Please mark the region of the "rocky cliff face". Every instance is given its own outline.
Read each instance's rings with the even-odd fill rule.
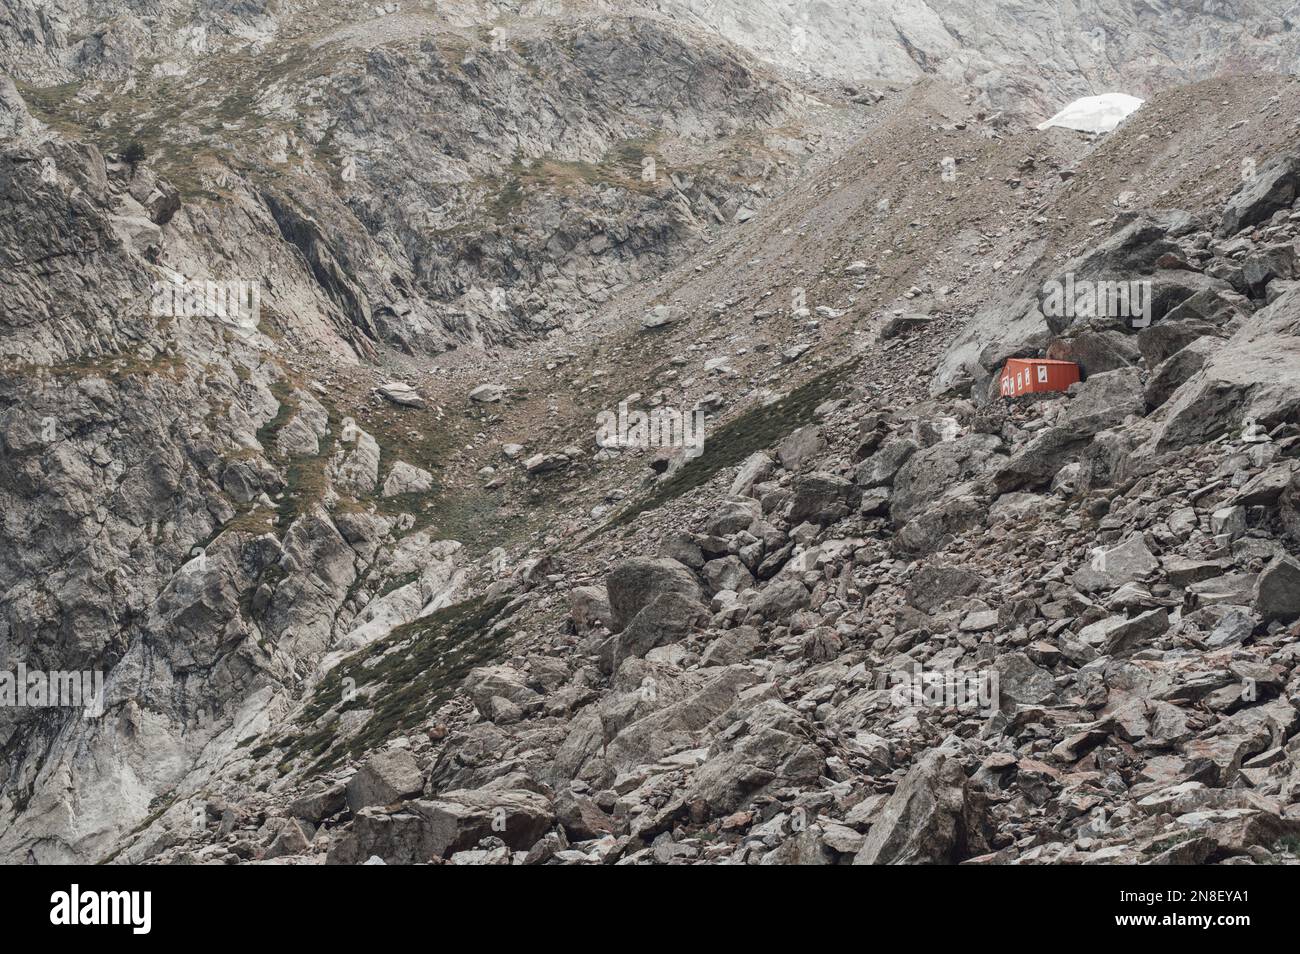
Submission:
[[[1066,102],[1085,95],[1119,90],[1143,97],[1174,84],[1203,78],[1224,71],[1282,71],[1288,69],[1297,49],[1297,14],[1293,3],[1185,0],[1151,3],[1110,0],[1048,4],[1007,0],[972,4],[955,0],[850,0],[833,3],[807,3],[800,0],[649,0],[643,5],[686,20],[793,71],[819,73],[850,82],[909,81],[929,76],[970,87],[988,111],[1006,111],[1022,118],[1044,119]]]
[[[6,2],[0,9],[0,263],[0,669],[103,671],[104,696],[88,708],[0,707],[0,856],[6,860],[555,863],[1294,860],[1297,532],[1296,173],[1285,121],[1300,102],[1294,82],[1264,75],[1158,90],[1212,71],[1267,66],[1289,54],[1286,15],[1264,4],[1076,9],[1042,4],[812,6],[794,59],[770,38],[796,7],[715,4],[157,5],[147,10]],[[1155,99],[1104,140],[1021,125],[1112,76]],[[595,441],[596,422],[619,408],[703,417],[704,453]],[[1049,308],[1042,289],[1065,282],[1140,282],[1149,322]],[[996,377],[1008,357],[1075,360],[1087,379],[1068,393],[1006,402]],[[1093,17],[1106,26],[1110,67],[1055,56]]]

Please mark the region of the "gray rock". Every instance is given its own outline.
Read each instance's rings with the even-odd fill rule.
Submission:
[[[1254,631],[1256,620],[1243,608],[1234,608],[1225,613],[1220,619],[1206,641],[1207,646],[1215,648],[1243,643]]]
[[[471,390],[468,396],[471,402],[483,404],[500,402],[505,395],[505,387],[495,383],[483,383]]]
[[[382,496],[389,497],[406,493],[425,493],[433,487],[433,476],[427,471],[398,460],[393,466],[385,480],[382,491]]]
[[[1205,321],[1193,320],[1175,322],[1166,320],[1141,330],[1138,336],[1138,348],[1148,368],[1155,368],[1193,342],[1206,337],[1223,337],[1218,326]]]
[[[715,511],[705,524],[705,533],[711,536],[727,537],[750,528],[754,523],[762,518],[762,509],[758,502],[750,497],[729,497],[717,503]]]
[[[753,621],[778,621],[788,619],[794,612],[807,606],[810,601],[810,595],[806,587],[795,579],[781,579],[770,583],[750,605],[749,619]]]
[[[424,400],[413,387],[402,382],[386,382],[377,388],[378,393],[387,400],[400,406],[415,408],[423,408],[425,404]]]
[[[928,315],[917,313],[905,313],[888,318],[880,328],[880,340],[887,340],[909,334],[925,328],[932,324],[933,318]]]
[[[872,823],[861,849],[854,858],[853,864],[950,864],[961,860],[967,854],[969,842],[967,780],[959,762],[947,751],[939,749],[926,752],[912,767]]]
[[[701,664],[707,666],[724,666],[747,662],[761,645],[762,641],[758,630],[751,626],[740,626],[723,633],[712,641],[701,656]]]
[[[1291,556],[1279,555],[1260,574],[1254,590],[1254,605],[1266,623],[1273,620],[1290,621],[1300,616],[1300,562]]]
[[[707,611],[697,598],[683,593],[668,591],[655,596],[628,624],[607,641],[607,649],[602,650],[601,669],[609,673],[616,673],[625,660],[632,657],[642,657],[653,648],[685,639],[708,620]]]
[[[775,465],[770,455],[763,451],[757,451],[749,456],[740,466],[729,492],[733,496],[750,496],[755,484],[768,480],[772,473]]]
[[[700,801],[715,815],[733,812],[761,794],[780,788],[811,784],[820,777],[825,758],[821,751],[809,742],[806,722],[791,708],[776,700],[768,700],[759,704],[717,744],[707,761],[696,770],[694,782],[686,794],[687,802]]]
[[[652,330],[670,326],[682,320],[685,316],[684,310],[678,307],[663,305],[656,305],[641,318],[641,327],[645,330]]]
[[[368,806],[386,806],[421,793],[425,780],[414,758],[407,749],[393,749],[377,753],[368,759],[346,785],[346,799],[349,809],[354,813]]]
[[[898,524],[902,524],[935,505],[936,490],[945,489],[949,491],[957,485],[982,473],[991,463],[1001,445],[1000,439],[993,435],[973,433],[920,450],[911,455],[899,470],[893,481],[894,490],[890,511],[892,519]]]
[[[314,792],[296,798],[289,804],[289,813],[294,817],[316,824],[342,810],[347,803],[346,784],[339,782]]]
[[[1155,368],[1145,387],[1144,395],[1147,405],[1152,408],[1160,407],[1186,382],[1202,369],[1216,348],[1221,346],[1221,339],[1214,337],[1197,337],[1173,353]]]
[[[825,525],[839,520],[858,507],[861,492],[849,481],[831,474],[816,472],[797,476],[793,483],[791,498],[784,515],[792,526],[807,522]]]
[[[918,443],[906,438],[900,438],[885,442],[878,451],[862,462],[856,469],[854,475],[855,482],[865,488],[892,484],[897,474],[907,461],[919,448]]]
[[[1262,296],[1268,284],[1275,279],[1290,280],[1296,277],[1296,254],[1294,248],[1290,242],[1266,245],[1247,256],[1242,264],[1243,278],[1251,293],[1256,296]]]
[[[523,465],[527,474],[542,474],[561,470],[569,466],[570,460],[568,456],[562,453],[539,453],[524,460]]]
[[[1242,182],[1228,200],[1217,233],[1221,237],[1233,236],[1244,228],[1262,222],[1279,209],[1288,208],[1296,198],[1300,187],[1300,158],[1280,154],[1256,169],[1254,176]]]
[[[1073,580],[1076,587],[1085,593],[1113,589],[1127,583],[1144,580],[1159,568],[1159,562],[1151,552],[1141,534],[1134,534],[1118,546],[1110,548],[1098,548],[1093,554],[1089,563],[1075,571]]]
[[[677,593],[696,603],[702,602],[703,594],[699,584],[691,570],[675,559],[635,557],[620,564],[607,575],[606,586],[613,619],[612,632],[619,632],[652,601],[666,593]]]
[[[977,573],[960,567],[926,565],[917,570],[909,581],[906,589],[905,598],[908,604],[926,613],[932,613],[949,601],[978,592],[984,582],[984,577]]]
[[[1009,701],[1016,705],[1034,705],[1049,702],[1055,695],[1055,681],[1050,671],[1037,666],[1023,651],[1000,655],[993,666],[998,671],[998,689],[1003,703]]]
[[[570,592],[570,616],[578,630],[586,630],[598,625],[611,628],[613,624],[613,616],[605,586],[588,585],[576,587]]]
[[[303,854],[310,848],[311,837],[303,828],[298,819],[291,818],[285,820],[279,831],[261,855],[261,860],[271,860],[284,857]]]
[[[790,433],[776,448],[776,454],[782,466],[788,470],[797,471],[801,469],[825,450],[826,443],[819,427],[815,425],[806,425]]]
[[[445,857],[451,853],[473,849],[482,838],[496,837],[514,850],[527,850],[554,824],[555,818],[550,804],[545,797],[532,791],[500,789],[446,791],[434,800],[417,800],[407,803],[400,812],[390,812],[373,807],[363,809],[354,820],[352,831],[331,847],[327,863],[355,864],[374,854],[389,864],[415,864]]]
[[[1139,614],[1131,619],[1121,616],[1108,618],[1089,625],[1078,633],[1080,639],[1097,650],[1102,655],[1124,655],[1139,649],[1169,629],[1169,611],[1162,607]]]
[[[707,562],[702,570],[707,591],[711,595],[725,589],[738,593],[753,586],[754,582],[753,576],[736,555]]]
[[[517,721],[518,714],[500,704],[504,698],[522,713],[539,706],[542,700],[540,694],[528,686],[522,673],[509,666],[502,665],[471,669],[464,682],[464,686],[475,706],[483,717],[491,721]]]

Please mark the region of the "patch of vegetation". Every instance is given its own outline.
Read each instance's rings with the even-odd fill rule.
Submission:
[[[375,506],[379,512],[392,516],[408,514],[415,518],[411,530],[429,530],[438,538],[460,540],[470,555],[481,555],[520,532],[519,524],[506,527],[499,518],[497,496],[476,484],[469,486],[451,486],[445,475],[447,462],[454,459],[465,440],[454,419],[438,420],[428,411],[403,413],[394,417],[387,411],[376,412],[366,406],[354,411],[358,426],[374,437],[381,450],[379,484],[381,488],[396,461],[402,461],[429,471],[435,479],[428,491],[365,498],[360,503]]]
[[[505,220],[520,209],[523,204],[525,197],[522,178],[515,170],[520,160],[516,159],[511,168],[513,173],[506,179],[492,199],[488,202],[487,210],[493,219],[499,222]]]
[[[496,181],[493,198],[487,203],[487,211],[498,222],[505,220],[522,206],[528,193],[534,189],[563,190],[578,185],[615,185],[628,191],[651,192],[656,188],[655,180],[645,181],[642,176],[642,162],[651,152],[654,142],[649,139],[631,139],[616,144],[597,162],[549,158],[536,159],[526,162],[520,153],[516,153],[505,179]]]
[[[72,100],[82,87],[81,80],[50,87],[37,87],[21,81],[16,81],[15,85],[26,103],[29,109],[44,115],[57,115],[70,109]]]
[[[147,378],[154,374],[165,375],[179,382],[187,368],[185,356],[160,353],[147,360],[135,354],[118,352],[86,356],[46,366],[23,362],[14,362],[0,365],[0,370],[17,375],[29,376],[38,379],[46,375],[61,381],[100,377],[120,385],[135,377]]]
[[[137,139],[132,139],[121,151],[122,160],[130,164],[133,170],[139,163],[144,161],[147,156],[147,151],[142,143]]]
[[[772,404],[754,407],[706,436],[703,454],[687,462],[671,476],[655,485],[647,495],[631,504],[606,524],[594,531],[590,536],[629,524],[641,513],[654,509],[704,484],[723,468],[736,466],[752,453],[770,447],[792,431],[811,422],[816,408],[834,396],[857,366],[856,360],[835,367],[813,378]]]
[[[394,591],[415,581],[419,578],[421,570],[416,569],[389,580],[380,590],[376,595],[376,598],[383,597]]]
[[[337,746],[334,723],[293,738],[283,738],[254,750],[254,757],[280,747],[286,751],[280,763],[281,772],[288,771],[295,762],[309,760],[312,775],[331,769],[347,758],[360,756],[394,735],[414,729],[452,696],[470,670],[494,660],[507,634],[490,634],[493,622],[507,606],[506,599],[490,602],[481,597],[439,610],[425,617],[394,629],[385,639],[348,657],[335,667],[317,689],[296,723],[304,730],[318,721],[343,700],[345,686],[358,690],[356,696],[342,705],[339,712],[362,708],[373,708],[373,714],[359,733]]]
[[[270,388],[278,403],[278,409],[273,418],[258,428],[256,435],[259,442],[268,453],[273,451],[278,433],[290,420],[298,408],[298,402],[293,395],[294,388],[290,382],[284,379],[277,379],[271,383]]]
[[[328,470],[333,453],[335,439],[333,430],[319,440],[319,454],[313,457],[295,457],[289,465],[285,490],[277,508],[280,526],[288,527],[300,516],[308,511],[323,499],[330,485]]]
[[[156,822],[168,810],[175,804],[178,796],[173,790],[156,796],[150,803],[150,813],[122,839],[119,848],[106,857],[100,860],[97,864],[111,864],[127,846],[130,840],[144,831]]]
[[[1293,855],[1300,856],[1300,837],[1290,835],[1282,838],[1275,844],[1272,850],[1276,854],[1280,854],[1284,853]]]

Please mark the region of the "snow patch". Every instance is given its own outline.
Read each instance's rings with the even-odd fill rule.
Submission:
[[[1128,116],[1139,108],[1144,100],[1118,92],[1077,99],[1046,121],[1037,126],[1041,130],[1054,126],[1092,133],[1106,133],[1112,131]]]

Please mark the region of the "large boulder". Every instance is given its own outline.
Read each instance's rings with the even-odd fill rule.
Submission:
[[[1167,321],[1156,324],[1142,330],[1137,337],[1137,346],[1148,368],[1153,369],[1191,343],[1206,336],[1223,337],[1218,325],[1198,319],[1176,322]]]
[[[1085,382],[1071,386],[1069,393],[1071,398],[1055,424],[1045,429],[1022,446],[993,472],[992,485],[1000,493],[1023,489],[1035,489],[1049,484],[1064,465],[1076,459],[1099,432],[1121,423],[1130,415],[1143,415],[1147,408],[1141,380],[1136,368],[1125,368],[1093,375]]]
[[[968,596],[978,591],[985,581],[980,574],[959,567],[937,566],[923,566],[913,575],[905,591],[905,599],[908,604],[927,613],[932,613],[950,600]]]
[[[1266,622],[1273,620],[1290,621],[1300,616],[1300,562],[1288,555],[1279,555],[1260,573],[1255,589],[1255,606]]]
[[[1002,440],[994,435],[973,433],[920,450],[910,456],[898,472],[893,482],[894,490],[890,505],[890,516],[897,524],[902,524],[933,505],[941,492],[980,475],[997,455]]]
[[[376,389],[380,396],[397,405],[414,408],[423,408],[425,403],[419,393],[411,386],[403,382],[391,381],[382,384]]]
[[[1078,634],[1079,641],[1100,655],[1114,656],[1127,654],[1143,646],[1167,631],[1169,626],[1168,610],[1161,607],[1137,615],[1131,619],[1125,616],[1117,616],[1104,619],[1083,628]]]
[[[1147,546],[1143,534],[1134,534],[1119,545],[1109,548],[1095,548],[1089,563],[1074,572],[1073,585],[1082,592],[1090,592],[1113,589],[1127,583],[1143,580],[1159,568],[1159,562]]]
[[[826,443],[819,427],[815,425],[807,425],[792,432],[777,445],[776,452],[781,465],[788,470],[795,471],[800,470],[825,450]]]
[[[762,517],[762,509],[757,501],[747,496],[732,496],[724,499],[718,503],[705,525],[705,533],[712,536],[727,537],[749,528]]]
[[[1154,409],[1161,406],[1186,382],[1202,369],[1215,350],[1222,345],[1222,339],[1217,337],[1200,337],[1186,342],[1154,368],[1143,393],[1148,407]],[[1172,336],[1161,339],[1170,345],[1178,343]],[[1154,351],[1151,358],[1160,357]]]
[[[354,813],[365,807],[389,805],[421,793],[425,780],[413,756],[406,749],[394,749],[372,755],[349,781],[346,788],[346,801],[349,808]]]
[[[1054,334],[1060,335],[1075,325],[1089,321],[1098,316],[1071,308],[1053,307],[1052,296],[1071,289],[1076,296],[1095,282],[1147,280],[1151,283],[1152,320],[1157,320],[1168,310],[1198,290],[1205,276],[1190,272],[1156,271],[1156,264],[1162,256],[1180,250],[1173,239],[1196,228],[1195,220],[1187,213],[1175,209],[1142,214],[1090,249],[1070,261],[1042,286],[1041,297],[1036,309]],[[1206,283],[1223,284],[1206,279]]]
[[[393,466],[383,485],[382,494],[385,498],[407,493],[425,493],[433,487],[434,479],[430,472],[402,461],[398,461]]]
[[[570,618],[577,629],[582,632],[599,625],[608,628],[613,626],[613,616],[605,586],[585,585],[576,587],[569,593],[570,611]]]
[[[542,699],[541,695],[527,685],[523,674],[513,667],[500,665],[472,669],[464,681],[464,687],[480,714],[490,721],[498,721],[499,716],[510,708],[501,704],[500,700],[504,700],[524,712],[539,706]]]
[[[730,489],[730,496],[749,496],[752,492],[755,485],[768,479],[771,475],[776,464],[766,451],[757,451],[749,456],[739,467],[736,476]]]
[[[920,448],[917,443],[907,438],[898,438],[886,442],[880,448],[857,467],[854,474],[854,480],[861,487],[868,488],[892,484],[897,474],[907,461]]]
[[[730,590],[738,593],[755,585],[753,577],[740,558],[734,555],[706,562],[702,571],[709,594],[715,594],[722,590]]]
[[[1205,351],[1205,363],[1171,395],[1155,417],[1151,437],[1137,453],[1146,456],[1210,441],[1227,432],[1236,435],[1250,422],[1270,427],[1284,420],[1294,420],[1300,413],[1300,293],[1291,290],[1251,317],[1226,341],[1213,341]],[[1183,351],[1202,346],[1197,341]],[[1180,358],[1181,352],[1169,360]]]
[[[808,589],[798,580],[786,578],[774,581],[762,590],[757,598],[750,604],[749,619],[753,621],[780,621],[788,618],[795,612],[808,606],[811,598]]]
[[[606,584],[612,616],[612,632],[620,632],[643,609],[658,597],[668,593],[676,593],[696,602],[701,601],[703,596],[700,585],[692,571],[679,561],[669,558],[634,557],[620,564],[607,575]]]
[[[995,661],[994,667],[998,674],[999,703],[1008,702],[1015,705],[1034,705],[1048,702],[1055,696],[1055,681],[1051,672],[1038,666],[1023,652],[1005,653]]]
[[[792,494],[785,515],[791,526],[806,522],[824,525],[838,521],[857,508],[861,495],[860,490],[847,480],[828,473],[815,472],[796,477],[793,483]]]
[[[616,671],[628,657],[642,657],[656,647],[685,639],[708,619],[707,611],[698,599],[682,593],[669,591],[659,594],[631,619],[628,625],[607,641],[600,660],[602,669],[610,674]]]
[[[1139,349],[1132,336],[1124,331],[1111,329],[1107,330],[1087,330],[1068,338],[1057,339],[1048,347],[1045,357],[1050,360],[1063,360],[1077,363],[1085,377],[1136,365],[1140,355]]]
[[[1263,246],[1246,257],[1242,265],[1242,277],[1251,296],[1260,297],[1264,296],[1268,284],[1275,279],[1290,280],[1296,278],[1296,253],[1291,241]]]
[[[873,821],[862,846],[854,858],[853,864],[949,864],[958,862],[972,854],[974,806],[969,804],[967,779],[960,764],[948,751],[937,749],[928,752],[912,767]]]
[[[1265,221],[1277,211],[1290,207],[1300,192],[1300,157],[1283,155],[1275,157],[1256,170],[1254,174],[1241,183],[1228,200],[1217,233],[1221,237],[1232,236],[1244,228]]]
[[[369,433],[354,426],[350,429],[345,427],[340,444],[336,450],[332,464],[334,472],[333,477],[335,486],[340,492],[358,497],[370,495],[377,489],[381,450],[377,442]]]
[[[698,769],[686,797],[688,802],[701,801],[714,816],[736,811],[763,793],[783,788],[814,785],[822,774],[826,756],[810,740],[808,723],[795,711],[774,698],[759,704],[714,744],[709,757]]]
[[[550,829],[555,820],[551,805],[544,796],[528,790],[486,789],[449,791],[432,800],[415,800],[392,812],[376,807],[363,808],[354,820],[352,832],[339,839],[331,848],[326,862],[333,864],[356,864],[376,855],[389,864],[416,864],[444,858],[451,853],[474,848],[482,838],[497,837],[512,849],[527,850]]]

